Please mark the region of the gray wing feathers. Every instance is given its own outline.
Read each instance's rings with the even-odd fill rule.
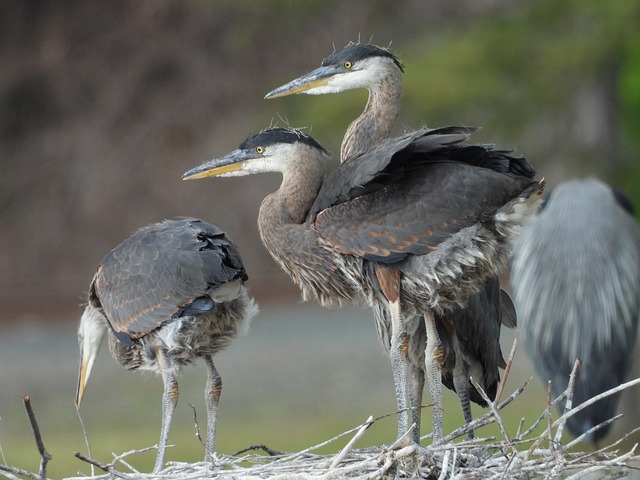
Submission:
[[[328,175],[311,209],[311,219],[320,211],[334,205],[347,201],[367,191],[363,187],[371,182],[377,177],[384,174],[384,170],[392,161],[394,155],[408,149],[408,153],[428,153],[453,144],[466,140],[475,129],[463,127],[445,127],[437,129],[424,128],[392,139],[383,141],[373,149],[362,154],[350,158]],[[360,158],[365,155],[365,159]]]
[[[94,279],[93,290],[112,327],[117,332],[126,332],[135,339],[158,327],[164,322],[189,310],[189,306],[219,286],[236,279],[246,280],[247,276],[236,247],[226,236],[223,231],[208,223],[192,219],[161,222],[141,229],[105,256]],[[200,308],[208,304],[199,302]]]

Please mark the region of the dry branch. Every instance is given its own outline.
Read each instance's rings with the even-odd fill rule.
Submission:
[[[549,398],[539,416],[529,428],[524,428],[525,419],[520,421],[515,434],[508,431],[501,418],[501,410],[514,402],[524,389],[526,384],[520,387],[501,403],[493,402],[486,397],[491,410],[468,425],[457,429],[446,437],[444,442],[435,446],[424,447],[414,444],[402,447],[402,442],[386,446],[356,448],[357,442],[364,437],[370,426],[381,419],[397,412],[376,418],[369,417],[365,422],[328,440],[295,453],[282,453],[263,445],[253,445],[232,455],[218,455],[213,464],[205,462],[192,463],[170,462],[163,471],[153,474],[141,473],[131,465],[131,458],[156,446],[115,455],[111,462],[101,462],[76,452],[77,458],[106,472],[98,475],[76,477],[68,480],[138,479],[143,480],[203,479],[207,478],[245,480],[276,478],[280,480],[361,478],[373,479],[402,478],[458,479],[463,478],[485,479],[522,478],[579,478],[592,472],[602,478],[618,478],[632,470],[640,470],[640,457],[635,454],[636,445],[630,451],[621,453],[617,449],[620,443],[639,430],[640,426],[606,447],[590,452],[569,453],[568,449],[579,443],[579,438],[563,445],[562,433],[568,418],[580,410],[580,406],[572,408],[568,406],[557,420],[551,421],[552,408],[563,399],[571,399],[574,382],[569,382],[569,387],[555,399]],[[497,421],[501,432],[501,437],[454,441],[468,432]],[[24,478],[36,480],[44,478],[40,475],[0,464],[0,476],[13,480]],[[351,440],[334,454],[320,455],[313,452],[351,434]],[[599,399],[640,383],[639,378],[602,394]],[[36,443],[43,459],[48,458],[41,438]],[[546,419],[546,426],[539,435],[532,432]],[[255,450],[261,450],[268,455],[256,454]],[[34,436],[39,431],[35,422]],[[480,395],[485,393],[476,385]]]
[[[35,414],[31,405],[31,400],[28,394],[23,397],[23,401],[30,423],[38,451],[41,457],[39,476],[43,480],[47,478],[46,474],[47,464],[53,458],[46,450],[35,415]]]
[[[215,465],[202,462],[193,464],[171,463],[159,474],[122,473],[112,470],[107,474],[94,478],[98,480],[116,478],[149,480],[172,479],[201,479],[205,478],[251,480],[274,478],[281,480],[359,478],[377,479],[390,478],[474,478],[478,479],[533,478],[541,475],[547,478],[578,478],[587,473],[594,473],[603,477],[614,478],[640,467],[640,457],[636,456],[635,447],[622,455],[615,449],[623,439],[595,452],[581,453],[568,453],[567,447],[555,442],[573,408],[534,437],[531,427],[522,433],[522,421],[515,435],[510,435],[500,418],[500,409],[513,402],[525,386],[518,389],[500,405],[489,401],[491,411],[474,421],[468,428],[477,429],[481,425],[497,421],[501,426],[502,438],[480,438],[440,444],[434,447],[423,447],[413,444],[400,449],[389,446],[354,448],[357,441],[363,437],[370,426],[378,420],[370,417],[362,424],[329,440],[296,453],[267,456],[247,453],[259,448],[271,454],[276,452],[264,446],[254,446],[231,456],[219,456]],[[348,435],[354,436],[336,455],[318,455],[313,452]],[[539,425],[543,419],[550,417],[553,401],[549,400],[535,423]],[[456,436],[464,435],[467,429],[456,429]],[[530,446],[529,450],[521,450],[521,446]],[[88,480],[89,476],[80,478],[71,480]],[[540,448],[547,442],[550,448]],[[569,391],[561,394],[567,399]],[[128,452],[124,457],[138,452]],[[628,381],[629,386],[636,384]]]

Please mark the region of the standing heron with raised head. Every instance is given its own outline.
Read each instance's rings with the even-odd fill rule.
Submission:
[[[368,101],[362,114],[349,125],[341,145],[341,162],[356,155],[364,161],[368,157],[362,154],[374,148],[388,137],[401,108],[403,66],[396,56],[386,49],[374,45],[353,43],[325,58],[320,67],[268,93],[265,98],[274,98],[300,93],[316,95],[335,93],[358,88],[365,88],[369,91]],[[469,380],[470,375],[481,381],[490,399],[495,399],[499,377],[499,368],[505,366],[499,343],[501,325],[516,327],[515,309],[508,295],[501,290],[497,276],[488,279],[480,291],[469,298],[467,306],[447,311],[442,318],[436,313],[436,325],[444,348],[440,365],[443,383],[458,394],[466,424],[472,421],[470,399],[482,406],[488,406]],[[422,392],[424,384],[424,364],[418,351],[411,355],[410,379],[412,420],[417,427],[413,439],[419,441]],[[390,348],[389,337],[390,323],[388,318],[375,318],[380,338],[388,354]],[[515,173],[533,178],[536,172],[522,159],[514,165]],[[418,342],[411,347],[423,351],[424,345]],[[468,436],[473,439],[473,430]]]
[[[512,235],[539,204],[544,183],[509,172],[521,161],[491,147],[463,144],[473,130],[463,127],[447,127],[438,129],[424,129],[383,143],[367,154],[367,160],[351,157],[323,181],[327,153],[315,140],[299,131],[280,128],[269,129],[246,140],[236,150],[184,173],[185,180],[213,176],[240,176],[266,172],[279,172],[284,176],[280,189],[265,198],[260,208],[258,224],[262,241],[272,256],[301,288],[304,300],[315,298],[325,305],[361,300],[372,306],[377,318],[388,318],[390,323],[390,354],[399,409],[398,438],[409,431],[408,401],[411,397],[407,381],[412,362],[406,356],[423,350],[409,347],[424,340],[419,333],[424,331],[431,340],[427,361],[440,351],[434,315],[459,307],[489,279],[505,267]],[[434,406],[434,442],[442,437],[441,404]],[[428,371],[430,384],[440,385],[440,370],[435,366]],[[434,401],[441,401],[441,395],[434,395]]]
[[[540,212],[536,222],[527,227],[515,244],[511,276],[517,312],[521,321],[520,335],[541,380],[550,381],[554,396],[559,396],[567,389],[570,374],[577,358],[581,360],[573,394],[573,405],[577,406],[589,399],[622,383],[630,367],[640,314],[640,235],[631,204],[624,195],[598,180],[586,179],[562,183],[553,189]],[[572,435],[579,436],[588,432],[586,439],[595,443],[607,433],[610,425],[594,430],[597,426],[614,416],[620,393],[605,398],[568,418],[567,426]]]
[[[154,471],[160,471],[163,467],[171,421],[178,399],[177,376],[181,367],[202,358],[207,366],[207,382],[205,392],[207,415],[206,461],[214,461],[216,420],[222,385],[221,378],[213,362],[213,355],[228,346],[238,335],[245,332],[258,310],[244,283],[248,278],[237,247],[222,230],[201,220],[184,219],[157,223],[142,228],[116,247],[104,257],[90,285],[87,305],[82,315],[78,331],[81,359],[76,405],[80,407],[94,362],[106,334],[112,358],[129,370],[150,371],[161,375],[164,385],[162,400],[162,425]]]

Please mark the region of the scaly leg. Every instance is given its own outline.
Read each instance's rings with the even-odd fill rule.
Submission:
[[[461,359],[457,358],[456,361],[456,365],[453,370],[453,385],[455,388],[462,407],[462,413],[464,416],[464,423],[469,425],[473,419],[471,412],[471,400],[469,400],[469,370]],[[473,429],[467,435],[469,440],[473,440]]]
[[[401,284],[401,274],[392,267],[378,263],[375,267],[375,273],[381,290],[387,301],[387,310],[391,326],[390,351],[390,356],[395,386],[397,405],[399,411],[398,424],[398,440],[406,434],[410,426],[409,419],[410,413],[408,409],[408,387],[407,383],[409,362],[408,356],[409,338],[405,325],[401,316],[400,294]],[[409,438],[413,440],[413,435]]]
[[[432,312],[426,312],[424,316],[427,333],[427,343],[425,353],[425,367],[432,403],[433,431],[432,444],[438,444],[443,437],[442,385],[441,384],[441,372],[437,357],[440,353],[438,352],[442,347],[437,330],[434,317]]]
[[[178,385],[174,369],[168,366],[164,351],[157,349],[156,356],[164,384],[164,388],[162,398],[162,423],[158,452],[154,469],[154,473],[159,472],[163,467],[171,424],[174,411],[177,404],[179,393]]]
[[[472,419],[471,407],[469,393],[469,374],[465,364],[459,357],[456,361],[456,365],[453,370],[453,383],[460,401],[464,417],[465,423],[467,425],[471,423]],[[474,439],[474,432],[472,430],[468,432],[468,439]]]
[[[207,411],[207,436],[205,450],[205,461],[214,462],[216,426],[218,407],[222,386],[222,379],[214,365],[213,359],[210,355],[204,358],[207,364],[208,374],[205,395]]]
[[[398,438],[404,435],[410,427],[407,394],[407,382],[408,360],[407,356],[408,340],[406,332],[400,314],[400,302],[398,298],[395,302],[389,302],[389,310],[392,329],[390,355],[395,385],[395,390],[399,414],[398,421]]]
[[[412,419],[413,424],[415,425],[412,436],[415,443],[420,444],[421,420],[421,411],[425,377],[425,372],[421,366],[412,365],[411,370],[412,374],[410,396],[410,403]]]

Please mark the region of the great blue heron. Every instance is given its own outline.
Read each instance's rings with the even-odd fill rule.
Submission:
[[[213,361],[213,355],[229,345],[237,335],[245,332],[251,319],[257,312],[257,307],[244,284],[248,277],[237,248],[222,230],[201,220],[183,219],[153,224],[140,229],[104,257],[90,285],[87,305],[81,318],[78,333],[81,357],[76,403],[80,407],[91,371],[105,335],[113,358],[128,370],[152,371],[161,375],[164,385],[162,400],[162,427],[154,471],[162,470],[172,418],[178,398],[177,376],[181,367],[201,357],[205,360],[208,372],[205,392],[207,412],[207,432],[205,460],[212,461],[214,457],[216,418],[222,383]]]
[[[542,381],[551,381],[554,395],[559,396],[567,387],[570,373],[577,358],[582,362],[576,381],[573,398],[574,406],[621,383],[628,371],[640,314],[640,235],[630,202],[620,193],[598,180],[584,179],[562,183],[551,192],[535,223],[526,228],[515,244],[511,276],[516,307],[521,323],[520,335]],[[606,398],[570,417],[566,424],[572,435],[579,436],[612,417],[620,395]],[[588,434],[585,438],[594,443],[604,436],[609,429],[608,425]]]
[[[440,387],[440,370],[434,365],[436,353],[441,353],[433,315],[458,307],[482,286],[486,278],[493,276],[505,266],[511,232],[536,208],[540,200],[543,183],[508,172],[521,161],[486,146],[467,146],[462,143],[473,130],[462,127],[447,127],[438,129],[424,129],[380,144],[365,161],[352,157],[331,173],[323,183],[326,152],[315,140],[299,131],[280,128],[269,129],[246,140],[236,150],[184,173],[185,180],[213,176],[239,176],[265,172],[281,172],[284,178],[279,190],[265,198],[260,208],[258,223],[262,241],[273,257],[302,289],[304,299],[315,298],[325,305],[364,299],[377,313],[377,318],[390,318],[390,353],[399,408],[398,434],[403,436],[409,428],[407,401],[413,394],[408,391],[407,378],[411,362],[406,356],[424,350],[414,347],[415,341],[424,346],[424,338],[419,338],[421,315],[426,319],[428,380],[432,388]],[[434,442],[442,437],[441,404],[434,406]],[[441,395],[434,393],[434,401],[441,402]]]
[[[361,155],[372,149],[389,136],[401,107],[403,66],[397,57],[386,49],[370,44],[350,44],[325,59],[320,67],[268,93],[265,98],[275,98],[296,93],[317,94],[335,93],[357,88],[366,88],[369,93],[368,101],[362,114],[350,124],[344,137],[341,149],[341,162],[354,155],[366,161],[368,155]],[[516,323],[515,309],[507,294],[500,289],[497,276],[487,280],[482,290],[469,298],[469,306],[448,311],[442,319],[436,314],[436,323],[444,348],[444,360],[441,365],[443,383],[458,394],[466,423],[472,422],[470,399],[484,407],[486,403],[469,381],[470,374],[477,379],[482,378],[488,396],[494,400],[499,379],[499,366],[504,367],[499,341],[501,323],[513,328]],[[419,441],[419,435],[422,389],[424,380],[423,363],[411,366],[411,386],[413,393],[411,400],[412,419],[417,426],[414,439]],[[377,318],[379,335],[385,348],[389,350],[388,319]],[[533,178],[535,172],[522,160],[520,174]],[[420,359],[420,354],[413,354],[412,359]],[[416,343],[416,348],[422,350],[424,346]],[[469,431],[469,437],[473,438],[473,431]]]

